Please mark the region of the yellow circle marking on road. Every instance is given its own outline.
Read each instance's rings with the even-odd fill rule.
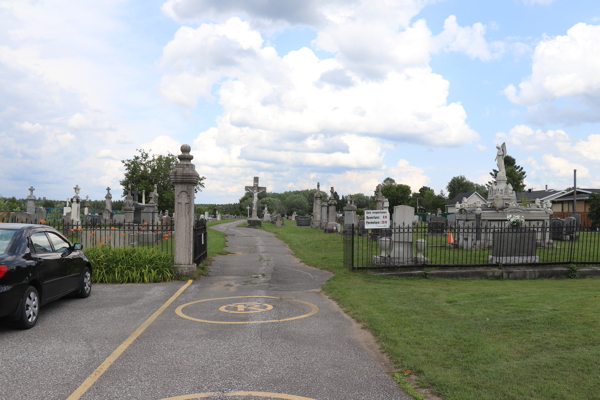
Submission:
[[[232,313],[254,313],[266,311],[273,309],[273,306],[265,303],[251,302],[244,302],[240,303],[235,303],[223,306],[218,309],[223,312]]]
[[[176,308],[176,312],[180,317],[199,322],[222,324],[249,324],[260,323],[281,322],[299,319],[311,316],[317,313],[320,310],[317,306],[311,303],[299,300],[287,299],[286,300],[305,304],[311,307],[311,311],[305,314],[299,316],[276,320],[250,321],[214,321],[195,318],[182,313],[184,308],[190,305],[203,302],[220,300],[246,298],[260,298],[283,299],[279,297],[267,296],[236,296],[234,297],[229,297],[219,298],[200,300],[184,304]]]
[[[238,391],[221,394],[228,397],[243,396],[250,396],[267,398],[289,400],[316,400],[309,398],[300,396],[284,394],[265,392],[241,391]],[[161,399],[162,400],[189,400],[203,398],[207,398],[213,396],[219,395],[219,393],[199,393],[195,394],[185,395]]]

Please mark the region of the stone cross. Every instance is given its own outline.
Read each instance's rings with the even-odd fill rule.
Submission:
[[[254,179],[253,186],[245,186],[245,191],[253,194],[252,218],[253,219],[257,219],[257,209],[258,197],[258,193],[265,191],[266,191],[266,187],[259,187],[259,177],[254,177]]]
[[[109,187],[107,187],[106,190],[107,190],[107,194],[111,194],[110,193],[111,188]]]
[[[76,195],[76,197],[79,196],[80,190],[81,190],[79,186],[77,184],[74,188]]]
[[[30,196],[33,196],[33,191],[36,189],[32,186],[28,189],[30,192]]]
[[[330,194],[331,192],[331,198],[334,198],[334,187],[331,187]]]

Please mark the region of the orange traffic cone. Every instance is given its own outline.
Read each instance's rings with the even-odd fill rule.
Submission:
[[[454,243],[453,234],[452,236],[452,231],[449,230],[448,233],[448,242],[449,244],[453,244]]]

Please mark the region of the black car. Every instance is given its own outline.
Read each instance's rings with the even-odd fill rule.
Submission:
[[[90,296],[92,281],[92,266],[82,250],[82,244],[72,244],[56,229],[43,225],[3,223],[0,226],[0,317],[8,317],[18,322],[20,327],[28,329],[34,326],[38,318],[40,306],[71,293],[83,298]]]

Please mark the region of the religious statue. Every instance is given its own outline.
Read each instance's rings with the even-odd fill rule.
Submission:
[[[266,191],[266,187],[259,187],[259,177],[254,177],[254,179],[253,186],[246,186],[244,190],[253,194],[253,204],[252,219],[257,219],[257,209],[258,197],[258,193],[265,191]]]
[[[506,145],[504,142],[501,146],[497,145],[496,144],[497,152],[496,161],[498,168],[498,175],[502,174],[501,175],[505,176],[506,174],[504,159],[506,157],[507,153],[506,149]]]

